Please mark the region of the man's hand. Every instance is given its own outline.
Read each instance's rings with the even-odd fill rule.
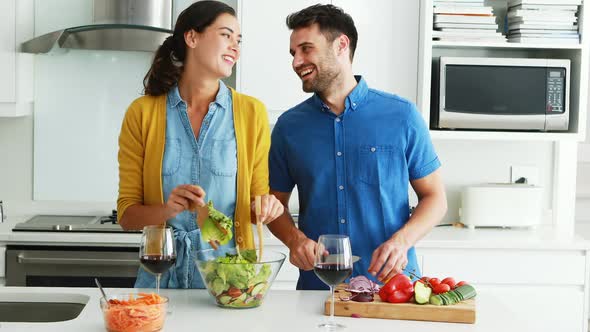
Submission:
[[[374,277],[378,273],[377,279],[384,283],[398,273],[401,273],[408,263],[407,254],[409,247],[401,234],[396,233],[388,240],[379,246],[373,253],[371,263],[368,270]]]
[[[280,216],[284,213],[284,207],[282,203],[272,194],[266,195],[261,195],[261,209],[260,220],[263,224],[267,224],[274,220]],[[255,204],[254,199],[251,204],[251,210],[254,216],[256,215]],[[252,217],[252,223],[256,223],[256,219]]]
[[[302,270],[308,271],[313,269],[315,257],[315,253],[317,246],[316,242],[308,238],[300,232],[300,235],[289,243],[288,245],[290,253],[290,262],[297,267]]]
[[[185,210],[194,210],[198,207],[201,207],[205,205],[204,197],[206,193],[200,186],[196,185],[184,184],[186,185],[179,185],[172,190],[165,204],[165,208],[172,217],[174,217],[181,212]]]

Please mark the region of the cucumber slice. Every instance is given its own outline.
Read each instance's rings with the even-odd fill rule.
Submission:
[[[468,299],[472,298],[476,296],[476,292],[472,285],[464,285],[459,287],[454,290],[444,293],[436,295],[431,295],[429,301],[432,305],[450,305],[455,304]]]
[[[430,304],[432,304],[437,306],[444,305],[444,304],[440,295],[432,295],[429,300]]]

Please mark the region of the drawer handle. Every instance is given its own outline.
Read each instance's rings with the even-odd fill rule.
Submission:
[[[17,257],[18,263],[23,264],[47,264],[70,265],[109,265],[134,266],[138,266],[139,264],[138,260],[124,259],[108,259],[96,258],[98,259],[90,258],[54,258],[32,257],[26,257],[20,253]]]

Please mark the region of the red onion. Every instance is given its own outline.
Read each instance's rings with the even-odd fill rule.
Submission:
[[[346,297],[339,297],[343,301],[348,301],[350,300],[358,302],[372,302],[374,294],[379,292],[379,285],[378,285],[364,276],[358,276],[351,279],[346,291],[350,292],[352,296]]]
[[[378,285],[364,276],[358,276],[350,279],[348,287],[346,290],[352,293],[360,293],[365,292],[378,293],[380,288]]]

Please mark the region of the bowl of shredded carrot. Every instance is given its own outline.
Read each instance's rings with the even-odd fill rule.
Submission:
[[[102,310],[106,329],[110,332],[150,332],[159,331],[163,328],[166,316],[168,302],[168,298],[154,293],[141,293],[135,294],[131,293],[129,294],[122,294],[110,296],[107,302],[104,298],[100,298],[100,306]]]

